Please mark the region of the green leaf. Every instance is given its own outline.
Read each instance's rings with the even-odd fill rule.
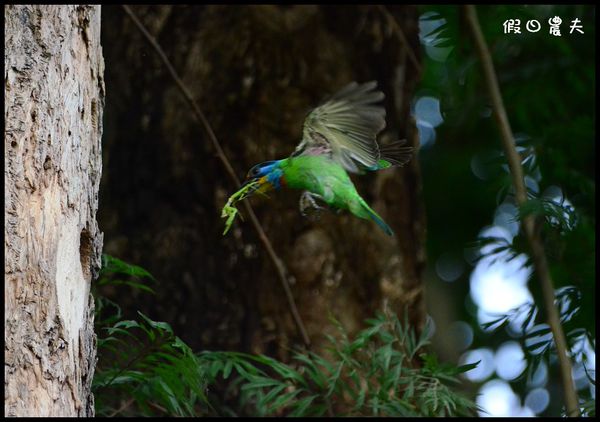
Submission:
[[[284,384],[280,384],[271,389],[259,402],[260,407],[261,406],[270,407],[272,408],[268,410],[275,410],[272,405],[273,404],[269,405],[277,395],[281,393],[281,391],[288,387],[288,385]]]
[[[319,396],[315,395],[311,395],[300,400],[295,403],[295,407],[294,409],[290,414],[290,416],[300,417],[301,416],[305,416],[309,414],[306,411],[313,401],[313,400]]]
[[[233,367],[233,363],[231,360],[227,360],[225,363],[225,365],[223,371],[223,376],[222,374],[223,379],[227,379],[229,376]]]
[[[303,391],[299,389],[280,395],[272,404],[270,410],[272,412],[283,408],[299,394]]]
[[[160,331],[164,331],[172,335],[173,331],[171,327],[168,323],[164,322],[160,322],[154,321],[149,318],[139,311],[138,312],[138,313],[151,327],[156,329]]]
[[[242,386],[242,390],[249,389],[255,389],[259,388],[270,387],[280,385],[279,381],[269,378],[258,376],[254,376],[249,383]]]
[[[481,361],[482,360],[476,361],[478,362],[462,365],[457,368],[456,369],[455,373],[458,374],[467,372],[477,367]]]
[[[117,258],[113,257],[109,255],[103,254],[102,257],[102,265],[100,273],[102,277],[103,276],[110,273],[123,274],[134,276],[151,278],[151,280],[155,281],[154,277],[147,271],[141,267],[135,265],[129,264]]]

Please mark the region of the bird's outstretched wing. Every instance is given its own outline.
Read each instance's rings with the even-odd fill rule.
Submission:
[[[360,167],[376,167],[380,154],[376,138],[377,134],[385,127],[385,107],[375,104],[384,98],[383,92],[376,90],[377,82],[372,81],[362,84],[354,82],[347,85],[310,113],[304,121],[303,138],[292,155],[327,155],[339,163],[348,171],[357,173],[361,171]],[[358,167],[357,162],[363,166]]]

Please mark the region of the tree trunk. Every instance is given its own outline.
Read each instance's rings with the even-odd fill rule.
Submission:
[[[121,8],[105,7],[104,47],[107,59],[107,84],[112,95],[107,99],[106,174],[102,188],[103,207],[99,216],[107,235],[106,252],[149,269],[160,282],[157,296],[148,300],[138,292],[112,298],[125,306],[173,324],[176,333],[195,348],[247,350],[286,359],[292,346],[302,343],[274,268],[249,221],[237,221],[229,235],[222,237],[223,225],[219,210],[235,190],[202,127],[195,119],[164,65]],[[376,79],[386,95],[387,121],[384,140],[407,138],[412,145],[417,145],[417,132],[409,115],[410,103],[419,74],[389,17],[376,7],[267,6],[143,6],[132,8],[157,39],[206,114],[240,178],[257,162],[288,157],[300,139],[303,120],[307,112],[324,98],[352,80],[363,82]],[[402,316],[406,306],[412,323],[418,329],[424,320],[421,275],[424,264],[424,213],[421,205],[419,168],[416,156],[407,167],[354,178],[360,193],[395,230],[395,238],[389,238],[372,223],[346,214],[325,213],[316,223],[301,217],[298,208],[299,192],[285,190],[250,200],[268,236],[288,270],[297,306],[316,350],[321,350],[326,334],[336,332],[328,317],[336,317],[351,333],[363,327],[363,321],[387,303]],[[418,56],[418,15],[415,7],[397,6],[389,8]]]
[[[90,284],[99,269],[102,237],[96,221],[101,165],[102,112],[104,104],[104,65],[100,43],[100,6],[32,6],[5,6],[5,291],[5,416],[94,416],[94,404],[91,385],[96,359],[95,335],[93,329],[93,301],[90,294]]]

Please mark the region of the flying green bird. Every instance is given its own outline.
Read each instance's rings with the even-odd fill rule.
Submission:
[[[233,200],[240,200],[254,193],[263,193],[285,187],[303,190],[300,200],[300,210],[303,215],[308,215],[308,209],[321,210],[316,200],[321,200],[334,210],[348,210],[358,217],[372,220],[389,235],[393,236],[393,231],[359,194],[347,172],[362,174],[366,171],[374,171],[395,166],[402,166],[410,160],[412,148],[405,145],[405,141],[397,141],[387,146],[377,145],[376,136],[385,126],[385,107],[375,104],[384,99],[384,93],[376,89],[377,83],[373,81],[362,84],[350,83],[309,113],[304,123],[302,140],[290,157],[261,163],[251,168],[242,189],[232,196],[223,211],[223,217],[229,216],[225,232],[227,231],[235,214],[226,211],[236,209],[228,206]]]

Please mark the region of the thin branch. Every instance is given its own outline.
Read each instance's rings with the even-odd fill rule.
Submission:
[[[135,398],[131,398],[125,402],[120,408],[116,409],[110,414],[109,413],[108,417],[114,417],[118,415],[119,415],[135,401]]]
[[[235,185],[239,187],[241,184],[234,170],[226,156],[208,121],[189,91],[186,86],[180,78],[162,49],[155,39],[146,29],[127,5],[122,5],[125,11],[133,21],[138,28],[160,57],[185,98],[193,110],[194,114],[204,127],[214,147],[230,178]],[[288,301],[292,315],[306,347],[310,347],[310,340],[297,309],[286,275],[286,269],[274,250],[251,206],[247,201],[244,201],[246,211],[263,245],[275,267]]]
[[[419,74],[423,71],[420,63],[416,56],[415,51],[409,43],[403,31],[396,20],[392,13],[383,5],[377,5],[376,7],[381,11],[391,25],[394,32],[400,41],[404,46],[407,53],[414,67],[418,72]]]
[[[168,415],[168,410],[161,406],[151,401],[147,403],[149,405],[164,413],[166,415]]]
[[[539,230],[535,229],[535,220],[532,214],[523,218],[522,225],[531,249],[534,266],[540,282],[544,301],[548,316],[548,322],[551,328],[556,346],[565,396],[565,400],[568,416],[580,416],[577,393],[572,378],[572,366],[568,353],[568,348],[555,300],[553,284]],[[467,22],[473,34],[475,44],[483,69],[486,84],[492,103],[493,113],[500,130],[501,138],[511,173],[517,204],[522,206],[527,200],[527,191],[524,183],[521,159],[515,147],[515,142],[503,102],[491,56],[480,26],[474,5],[466,5],[465,9]]]

